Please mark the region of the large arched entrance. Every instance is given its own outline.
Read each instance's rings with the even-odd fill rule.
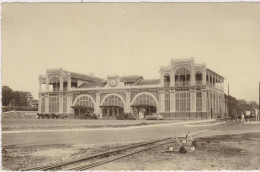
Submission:
[[[102,118],[107,119],[114,119],[121,114],[123,114],[124,110],[124,102],[123,98],[118,95],[114,94],[112,95],[108,95],[105,97],[104,98],[102,102],[101,101],[101,106],[100,106],[102,110]]]
[[[132,109],[132,111],[134,116],[139,119],[143,119],[145,116],[150,115],[157,112],[158,102],[155,96],[150,93],[141,93],[137,95],[133,98],[131,105]]]
[[[79,119],[91,119],[95,116],[93,116],[94,110],[94,102],[93,98],[88,95],[82,95],[77,98],[76,99],[73,104],[72,108],[74,109],[74,118]]]

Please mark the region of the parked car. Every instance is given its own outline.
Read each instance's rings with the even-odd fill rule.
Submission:
[[[163,116],[158,113],[153,113],[155,114],[148,115],[144,117],[144,119],[149,120],[162,120],[165,118]]]

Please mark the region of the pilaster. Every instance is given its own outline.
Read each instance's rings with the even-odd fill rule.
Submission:
[[[190,83],[191,85],[195,85],[195,75],[194,66],[191,66],[190,75]]]
[[[129,113],[130,111],[131,113],[130,101],[131,97],[130,99],[130,91],[126,90],[126,99],[125,112]]]
[[[46,79],[46,87],[45,91],[48,92],[49,90],[49,76],[47,74]]]
[[[60,78],[60,91],[63,91],[63,79],[61,75]]]
[[[173,86],[171,87],[175,86],[175,74],[173,69],[171,69],[170,80],[170,86]]]
[[[160,112],[165,112],[165,92],[163,91],[159,91],[159,100]]]
[[[49,95],[45,95],[45,113],[49,113]]]
[[[175,90],[171,90],[170,93],[170,112],[175,112],[176,111],[175,106]]]
[[[71,89],[71,77],[68,77],[67,82],[67,90],[70,91]]]
[[[41,107],[42,97],[40,93],[39,92],[38,103],[38,113],[41,113]]]
[[[196,112],[196,90],[191,90],[190,93],[190,111],[192,112]]]
[[[63,95],[61,94],[59,94],[59,113],[63,113]]]
[[[206,90],[202,90],[202,112],[206,112],[207,110],[207,105],[206,102],[207,104],[207,99]]]
[[[203,67],[202,76],[202,85],[206,85],[206,69],[207,68]]]
[[[98,93],[100,92],[96,93],[96,105],[94,111],[96,113],[100,113],[101,112],[100,109],[100,93]]]
[[[72,96],[70,92],[68,92],[67,97],[67,113],[71,113],[73,111],[71,107],[72,105]]]

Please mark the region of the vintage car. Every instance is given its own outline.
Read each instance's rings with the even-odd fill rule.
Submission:
[[[146,115],[144,118],[144,119],[149,120],[163,120],[164,119],[163,116],[158,113],[154,113],[150,115]]]

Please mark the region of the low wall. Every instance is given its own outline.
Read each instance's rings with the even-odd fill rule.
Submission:
[[[2,118],[36,118],[37,115],[37,111],[10,111],[2,113]]]

